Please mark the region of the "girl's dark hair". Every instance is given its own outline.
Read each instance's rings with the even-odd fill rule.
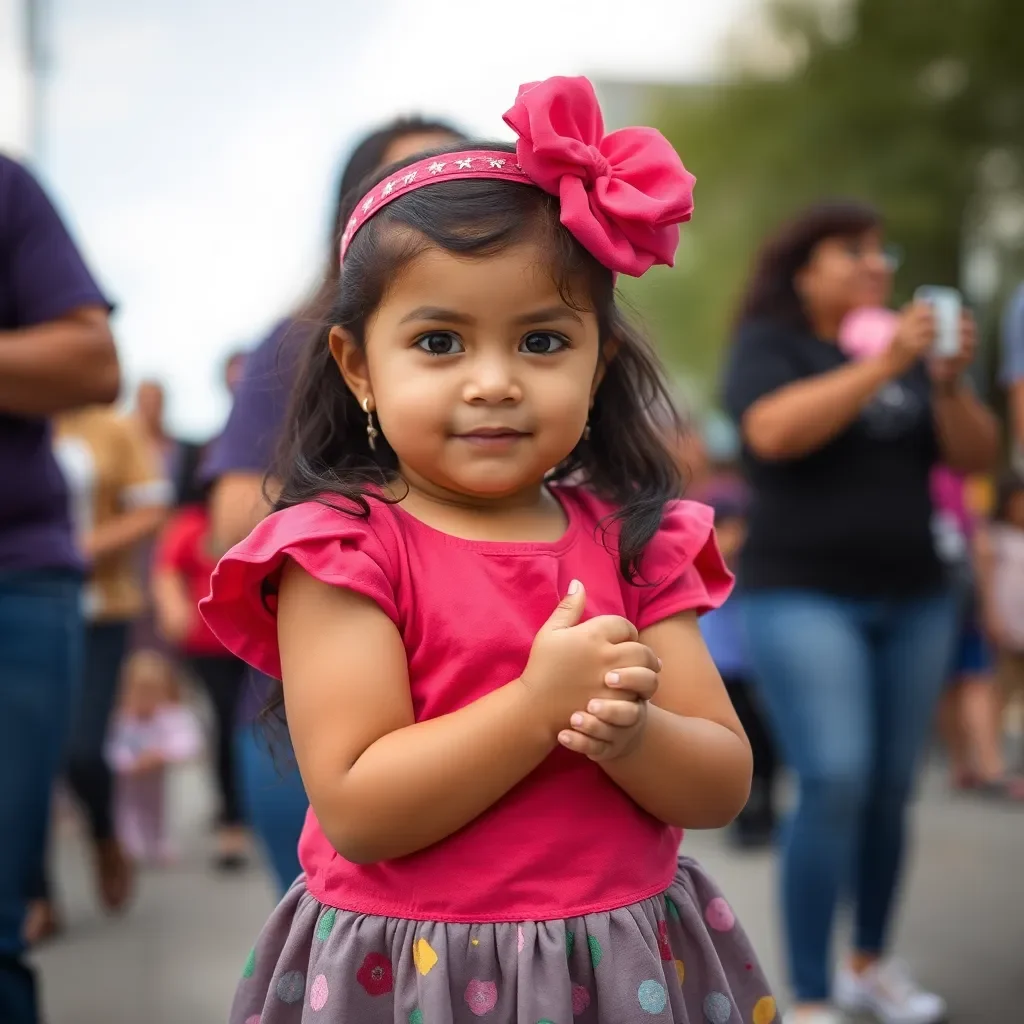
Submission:
[[[1001,476],[998,482],[996,493],[995,505],[992,516],[994,522],[1007,522],[1008,506],[1015,495],[1024,490],[1024,478],[1018,472],[1008,471]]]
[[[869,205],[855,201],[842,200],[813,204],[782,226],[764,242],[756,257],[746,290],[740,304],[737,322],[741,323],[751,320],[767,320],[797,328],[807,328],[808,320],[794,283],[797,273],[807,264],[815,247],[825,239],[856,237],[881,226],[882,220],[880,213]]]
[[[338,256],[342,229],[348,217],[346,200],[362,186],[381,166],[388,151],[393,144],[411,135],[430,134],[448,134],[455,140],[465,140],[466,136],[447,122],[416,116],[408,116],[394,119],[366,136],[357,144],[342,169],[338,183],[328,242],[328,250],[321,282],[305,313],[306,318],[322,319],[334,300],[339,273]]]
[[[327,345],[331,326],[344,328],[363,346],[367,322],[378,307],[394,274],[430,246],[461,255],[491,256],[527,240],[540,243],[548,252],[553,276],[564,301],[578,309],[595,311],[602,351],[608,358],[590,417],[590,434],[553,473],[553,479],[580,478],[618,507],[620,569],[625,579],[636,580],[643,549],[658,530],[666,503],[682,492],[680,473],[666,442],[666,433],[683,430],[656,357],[615,305],[613,274],[589,254],[560,223],[558,199],[529,184],[483,179],[443,182],[411,192],[390,203],[363,226],[350,244],[334,302],[326,320],[307,346],[275,475],[282,483],[276,509],[332,495],[343,500],[343,510],[364,517],[369,514],[368,495],[397,477],[398,459],[382,435],[373,452],[368,445],[365,415],[340,375]],[[363,189],[343,203],[342,220],[347,220]],[[367,188],[399,170],[394,166],[383,170]],[[514,154],[507,144],[472,144]],[[423,156],[444,155],[465,146],[445,147]]]

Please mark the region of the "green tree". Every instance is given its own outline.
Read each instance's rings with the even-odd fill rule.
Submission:
[[[1024,5],[1018,0],[851,0],[843,7],[812,0],[775,0],[768,5],[763,46],[789,57],[787,71],[759,72],[750,57],[738,59],[720,83],[700,88],[652,90],[648,117],[666,133],[697,177],[695,220],[685,229],[677,269],[654,272],[627,290],[644,312],[668,359],[708,389],[712,388],[737,301],[758,242],[783,219],[808,202],[837,195],[866,199],[883,210],[889,238],[903,248],[906,259],[897,284],[903,298],[917,283],[955,283],[960,280],[966,244],[995,229],[1024,190]],[[1019,256],[1020,238],[1011,238],[1009,256]]]

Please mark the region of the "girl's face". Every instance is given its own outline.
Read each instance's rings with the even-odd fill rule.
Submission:
[[[893,264],[890,255],[885,252],[881,231],[871,230],[859,236],[825,238],[815,247],[807,264],[797,275],[795,282],[799,296],[812,315],[823,315],[829,318],[840,317],[856,308],[886,305],[891,293]]]
[[[490,258],[458,257],[435,248],[428,249],[393,279],[382,303],[367,325],[365,348],[361,351],[344,331],[333,330],[331,349],[348,385],[360,403],[369,398],[382,433],[399,457],[401,472],[411,486],[439,497],[472,502],[513,499],[539,487],[546,473],[568,456],[582,437],[599,377],[598,323],[594,312],[580,312],[565,304],[548,270],[546,254],[533,244],[521,244]]]

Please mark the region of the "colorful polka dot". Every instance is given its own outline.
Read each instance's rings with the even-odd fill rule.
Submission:
[[[261,1019],[260,1015],[253,1015],[246,1019],[245,1024],[261,1024]]]
[[[603,952],[600,944],[596,937],[592,936],[588,938],[588,945],[593,968],[596,969],[600,964],[603,958]]]
[[[666,896],[666,907],[669,917],[678,922],[681,918],[678,907],[671,897]]]
[[[302,972],[294,970],[285,973],[279,979],[276,986],[276,994],[281,1001],[287,1004],[295,1004],[302,1001],[305,991],[305,978]]]
[[[706,997],[703,1008],[705,1017],[709,1024],[727,1024],[732,1015],[732,1004],[728,996],[720,992],[712,992]]]
[[[567,931],[565,936],[566,954],[567,957],[571,957],[573,953],[575,945],[575,932],[571,932]]]
[[[243,969],[242,976],[246,979],[252,978],[255,971],[256,961],[256,952],[254,947],[249,954]]]
[[[426,939],[420,938],[413,944],[413,956],[414,964],[417,970],[421,975],[426,976],[438,962],[438,956]]]
[[[755,1005],[752,1016],[752,1024],[770,1024],[777,1019],[777,1007],[774,998],[770,996],[764,996]]]
[[[578,1016],[584,1013],[590,1005],[591,1000],[589,992],[584,986],[576,984],[572,986],[572,1004],[574,1016]]]
[[[325,1007],[328,1000],[329,993],[328,984],[325,975],[321,974],[314,979],[311,987],[309,1000],[311,1009],[316,1012],[321,1010]]]
[[[320,941],[326,941],[330,935],[335,923],[337,911],[333,908],[329,908],[324,913],[319,920],[316,931],[316,938]]]
[[[683,961],[677,959],[675,962],[675,968],[679,984],[682,985],[685,979],[685,966]]]
[[[471,943],[474,947],[479,946],[480,942],[481,941],[477,938],[475,937],[471,939]]]
[[[424,1016],[422,1010],[416,1007],[409,1015],[409,1024],[424,1024]]]
[[[665,1008],[667,1001],[667,994],[664,986],[652,979],[642,982],[638,988],[637,997],[641,1008],[648,1013],[654,1015],[660,1014]]]
[[[668,926],[666,921],[661,921],[658,925],[658,945],[661,958],[664,962],[670,962],[674,959],[668,936]]]
[[[471,1012],[476,1016],[483,1016],[491,1012],[497,1004],[498,993],[496,984],[492,981],[485,982],[474,978],[468,985],[465,994],[465,1001]]]
[[[709,926],[716,931],[725,932],[729,931],[735,926],[735,918],[732,910],[726,900],[721,897],[716,897],[709,902],[705,909],[705,918]]]

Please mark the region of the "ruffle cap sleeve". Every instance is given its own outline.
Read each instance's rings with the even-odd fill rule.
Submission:
[[[243,541],[224,554],[212,575],[210,593],[200,604],[200,611],[212,631],[229,651],[267,675],[281,678],[276,619],[276,597],[273,590],[285,560],[290,557],[308,573],[325,584],[347,588],[376,602],[393,622],[398,622],[392,563],[384,544],[371,525],[371,519],[387,514],[387,508],[371,501],[371,518],[362,518],[312,501],[285,509],[267,517]]]
[[[693,611],[703,614],[721,606],[732,591],[734,578],[719,550],[714,530],[714,512],[709,506],[691,501],[680,500],[671,503],[666,507],[660,529],[648,545],[641,560],[642,579],[637,582],[639,605],[636,626],[642,630],[679,613]]]

